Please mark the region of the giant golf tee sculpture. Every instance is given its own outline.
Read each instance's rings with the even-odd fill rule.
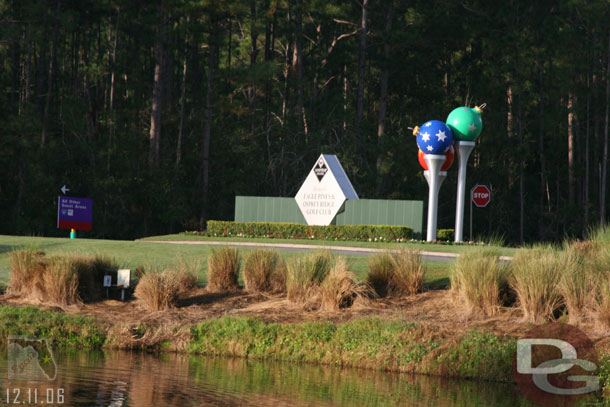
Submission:
[[[463,221],[466,175],[466,170],[468,158],[474,147],[476,138],[480,135],[482,128],[481,114],[485,104],[474,108],[462,107],[454,109],[449,115],[445,123],[435,120],[428,121],[420,127],[415,127],[413,133],[416,137],[417,144],[419,149],[418,156],[419,161],[424,170],[424,174],[429,186],[427,233],[426,241],[436,241],[437,225],[438,199],[440,187],[447,175],[446,171],[453,162],[455,153],[457,152],[459,169],[456,208],[455,241],[461,243],[463,235]],[[455,141],[455,149],[452,145]]]
[[[448,115],[446,123],[451,129],[454,136],[458,160],[458,179],[456,203],[456,212],[454,236],[456,242],[463,242],[463,226],[466,176],[467,164],[468,159],[475,145],[475,142],[482,130],[482,121],[481,114],[485,104],[478,107],[473,108],[465,107],[460,107],[455,109]]]
[[[423,159],[428,169],[426,176],[429,186],[427,233],[427,241],[432,241],[436,240],[438,197],[441,184],[445,177],[441,178],[441,169],[447,160],[446,154],[450,151],[453,140],[453,136],[451,131],[445,123],[436,120],[432,120],[425,123],[419,128],[415,127],[414,132],[419,150],[423,152]]]

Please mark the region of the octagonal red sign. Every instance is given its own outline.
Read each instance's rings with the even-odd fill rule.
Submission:
[[[489,203],[491,199],[491,192],[489,188],[485,185],[475,185],[471,192],[472,202],[478,207],[486,207]]]

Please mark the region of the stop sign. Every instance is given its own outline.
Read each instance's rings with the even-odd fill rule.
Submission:
[[[491,199],[491,193],[489,188],[485,185],[475,185],[471,191],[472,202],[478,207],[486,207],[489,203]]]

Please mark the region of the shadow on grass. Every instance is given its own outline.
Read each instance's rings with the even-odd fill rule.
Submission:
[[[0,254],[6,253],[9,252],[16,250],[20,248],[20,246],[6,245],[0,245]]]
[[[244,294],[240,292],[225,292],[223,293],[209,293],[186,298],[178,300],[177,306],[180,308],[195,305],[204,305],[212,303],[223,299],[236,297]]]
[[[424,289],[429,290],[438,290],[449,289],[450,287],[450,278],[448,277],[445,277],[441,278],[435,279],[424,283]]]

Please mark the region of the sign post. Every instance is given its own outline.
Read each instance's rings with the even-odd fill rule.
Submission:
[[[481,185],[477,184],[471,189],[470,204],[470,240],[472,241],[473,237],[472,230],[473,208],[473,204],[480,208],[485,207],[490,203],[491,199],[491,192],[489,188],[485,185]]]
[[[92,200],[87,198],[82,198],[63,196],[58,196],[58,205],[57,228],[70,229],[70,238],[72,239],[76,238],[76,230],[83,230],[88,231],[92,230]]]

